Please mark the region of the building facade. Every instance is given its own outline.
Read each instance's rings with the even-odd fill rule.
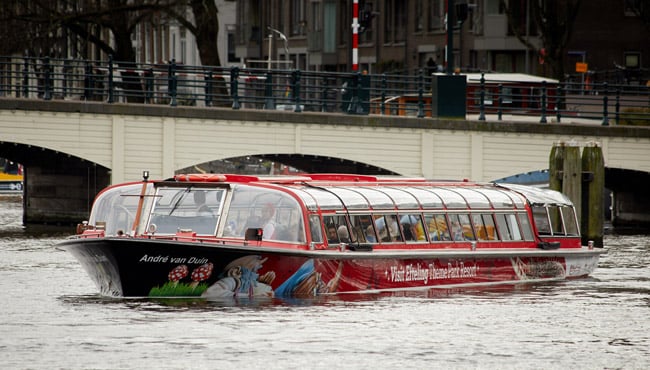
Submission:
[[[244,64],[253,66],[266,60],[290,61],[291,68],[320,71],[351,71],[353,0],[237,0],[235,55]],[[395,72],[412,74],[421,69],[434,70],[446,68],[447,22],[447,0],[359,0],[359,8],[365,16],[365,26],[359,37],[358,53],[359,69],[372,73]],[[507,14],[501,0],[454,0],[456,13],[463,13],[462,21],[453,22],[455,29],[453,39],[454,70],[473,71],[519,72],[547,76],[550,72],[537,51],[542,47],[541,35],[535,28],[529,9],[529,0],[506,0],[511,16]],[[565,71],[575,73],[575,62],[587,63],[590,70],[601,71],[624,68],[638,70],[640,74],[647,74],[647,60],[650,56],[650,24],[640,16],[643,2],[639,0],[582,1],[565,57]],[[524,30],[519,32],[535,49],[527,48],[514,33],[514,29]],[[270,27],[286,36],[285,43]]]

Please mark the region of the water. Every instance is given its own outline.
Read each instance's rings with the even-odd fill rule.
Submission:
[[[650,237],[645,235],[607,236],[605,240],[608,250],[592,278],[549,284],[462,291],[439,291],[391,296],[385,295],[291,301],[219,302],[171,300],[166,301],[110,299],[98,296],[94,285],[71,256],[53,247],[73,230],[69,228],[22,227],[20,199],[0,199],[0,367],[7,369],[265,369],[452,368],[537,369],[541,368],[584,369],[640,369],[650,367]]]

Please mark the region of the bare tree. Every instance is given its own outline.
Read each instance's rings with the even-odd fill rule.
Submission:
[[[582,0],[566,0],[562,1],[548,0],[533,0],[526,2],[530,7],[529,11],[542,43],[542,47],[538,49],[530,42],[526,36],[525,27],[513,27],[512,25],[516,24],[513,14],[515,13],[513,7],[509,6],[507,1],[501,0],[501,5],[507,14],[511,30],[514,34],[529,50],[533,50],[544,59],[544,63],[548,64],[551,70],[552,77],[559,79],[563,79],[565,74],[565,62],[568,44],[572,36],[573,30],[573,25],[579,10]]]
[[[220,66],[221,62],[218,50],[217,37],[219,31],[218,10],[214,0],[187,0],[176,2],[175,6],[171,6],[166,9],[167,13],[195,36],[200,58],[203,65],[208,66]],[[191,10],[191,17],[188,17],[186,9]]]

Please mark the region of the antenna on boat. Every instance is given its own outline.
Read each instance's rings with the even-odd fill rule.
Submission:
[[[144,170],[142,173],[144,183],[145,182],[147,182],[149,177],[149,172],[148,170]]]

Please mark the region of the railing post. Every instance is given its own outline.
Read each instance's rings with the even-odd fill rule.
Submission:
[[[205,77],[205,96],[204,98],[205,106],[208,107],[212,106],[212,97],[213,93],[212,89],[213,85],[213,73],[210,69]]]
[[[545,80],[541,82],[542,86],[541,107],[541,114],[540,123],[547,123],[546,113],[547,97],[547,91],[546,82]]]
[[[300,70],[293,70],[292,73],[291,83],[292,87],[292,92],[294,100],[295,107],[294,108],[294,112],[302,112],[302,110],[300,104],[300,84],[301,74]]]
[[[353,82],[351,87],[351,99],[349,104],[347,108],[347,113],[356,114],[360,108],[359,94],[361,74],[358,71],[353,78]]]
[[[498,121],[501,121],[502,119],[502,115],[503,93],[502,95],[503,90],[503,86],[504,85],[500,84],[498,86],[498,106],[497,113]]]
[[[321,86],[322,84],[321,93],[321,112],[327,112],[327,102],[328,94],[327,96],[328,88],[328,80],[326,76],[322,76]]]
[[[63,60],[62,73],[62,97],[65,98],[68,94],[68,81],[67,77],[70,67],[70,63],[68,59],[67,58]]]
[[[168,66],[168,93],[170,97],[170,106],[177,107],[177,87],[176,66],[175,59],[172,59]]]
[[[603,126],[607,126],[609,125],[608,112],[608,86],[607,82],[604,82],[603,85],[604,94],[603,97],[603,117],[602,124]]]
[[[113,59],[112,55],[109,55],[108,58],[108,82],[107,80],[108,89],[107,93],[108,95],[107,99],[107,103],[113,103],[114,101],[114,91],[113,72],[114,74],[113,67]]]
[[[271,110],[276,110],[274,95],[273,97],[273,76],[270,70],[266,72],[265,85],[265,102],[264,109]]]
[[[556,102],[555,106],[556,116],[557,123],[561,123],[561,108],[563,101],[563,97],[564,91],[562,86],[562,82],[558,82],[558,84],[556,92]]]
[[[92,69],[91,65],[89,61],[85,61],[84,74],[84,99],[89,101],[92,97],[92,88],[93,84]]]
[[[235,66],[231,68],[230,75],[230,90],[231,96],[233,100],[232,109],[240,109],[240,104],[238,92],[239,67]]]
[[[43,61],[44,77],[44,92],[43,99],[46,100],[51,100],[52,98],[51,85],[52,85],[50,68],[50,61],[49,57],[45,57]]]
[[[146,70],[145,75],[145,101],[148,103],[153,103],[154,91],[154,72],[152,68],[150,68]]]
[[[27,98],[29,94],[29,63],[27,55],[26,54],[24,58],[23,69],[23,82],[22,91],[23,97]]]
[[[615,122],[617,126],[619,124],[620,114],[620,88],[618,88],[616,89],[615,106]]]
[[[383,73],[381,79],[381,100],[380,105],[381,115],[385,115],[385,102],[386,98],[387,80],[386,75],[387,74]]]
[[[421,69],[419,70],[418,79],[418,109],[417,116],[418,118],[422,118],[425,116],[424,111],[423,87],[424,82],[423,79],[423,70]]]
[[[486,119],[485,114],[485,107],[484,103],[485,97],[485,82],[484,73],[481,73],[480,84],[480,98],[479,111],[480,109],[478,120],[483,121],[487,120]]]

